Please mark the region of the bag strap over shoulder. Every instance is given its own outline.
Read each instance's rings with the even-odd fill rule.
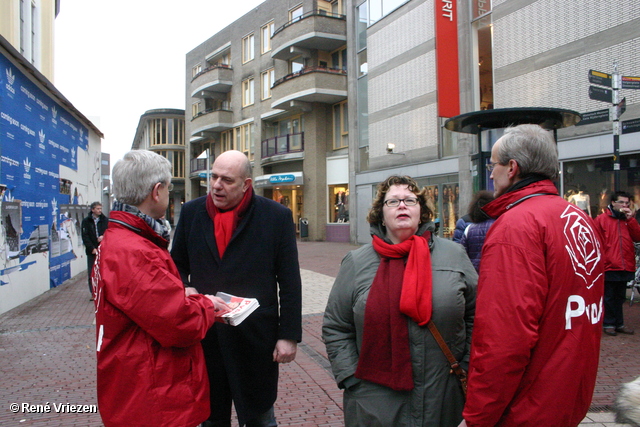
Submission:
[[[450,350],[433,321],[429,321],[427,325],[433,336],[447,359],[453,371],[460,380],[464,395],[466,395],[467,391],[467,376],[466,372],[462,368]]]

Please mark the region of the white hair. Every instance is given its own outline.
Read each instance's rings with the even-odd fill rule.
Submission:
[[[117,161],[113,168],[112,175],[114,196],[118,201],[129,205],[136,206],[140,205],[150,193],[157,183],[162,183],[168,185],[171,181],[171,164],[167,159],[160,155],[151,151],[143,150],[132,150],[125,154],[122,160]]]

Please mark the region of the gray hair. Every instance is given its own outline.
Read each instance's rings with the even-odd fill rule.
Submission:
[[[168,185],[171,181],[172,176],[171,171],[171,163],[164,157],[154,152],[143,150],[132,150],[125,154],[122,160],[117,161],[113,168],[112,175],[114,196],[119,202],[134,206],[140,205],[147,197],[157,183],[162,183]]]
[[[519,167],[520,172],[519,177],[524,178],[534,174],[541,175],[552,180],[556,180],[559,175],[559,164],[557,146],[551,132],[544,129],[538,125],[528,124],[525,124],[512,127],[506,129],[497,151],[497,160],[499,164],[504,165],[508,164],[511,159],[515,160]]]

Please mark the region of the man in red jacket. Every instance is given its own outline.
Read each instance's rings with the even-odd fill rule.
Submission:
[[[600,230],[602,236],[605,254],[605,266],[604,323],[604,333],[611,336],[615,336],[619,333],[628,334],[633,334],[634,330],[624,326],[623,305],[626,299],[627,282],[634,279],[636,267],[634,242],[640,242],[640,227],[630,207],[631,195],[625,192],[619,191],[612,194],[611,202],[605,211],[596,218],[596,223]]]
[[[169,232],[158,220],[167,210],[171,187],[171,165],[167,159],[151,151],[135,150],[126,154],[113,168],[113,190],[116,197],[108,228],[100,245],[92,275],[96,310],[97,356],[97,384],[98,406],[105,427],[153,426],[178,427],[195,427],[209,416],[209,385],[204,357],[200,342],[214,322],[216,309],[229,309],[220,298],[200,294],[186,296],[179,273],[167,249],[169,241]]]
[[[557,149],[551,133],[536,125],[520,125],[506,130],[504,135],[493,146],[491,160],[487,167],[492,173],[496,199],[482,208],[489,216],[497,219],[488,232],[482,251],[468,381],[468,392],[461,426],[576,427],[587,413],[595,386],[600,344],[603,304],[604,255],[594,223],[583,211],[560,197],[553,181],[558,175],[558,160]]]

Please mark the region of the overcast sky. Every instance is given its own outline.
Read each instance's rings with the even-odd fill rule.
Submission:
[[[110,153],[112,165],[130,149],[140,116],[150,109],[165,108],[185,109],[185,58],[187,53],[216,33],[264,1],[262,0],[62,0],[59,14],[55,22],[55,67],[54,84],[68,100],[103,132],[102,151]]]

